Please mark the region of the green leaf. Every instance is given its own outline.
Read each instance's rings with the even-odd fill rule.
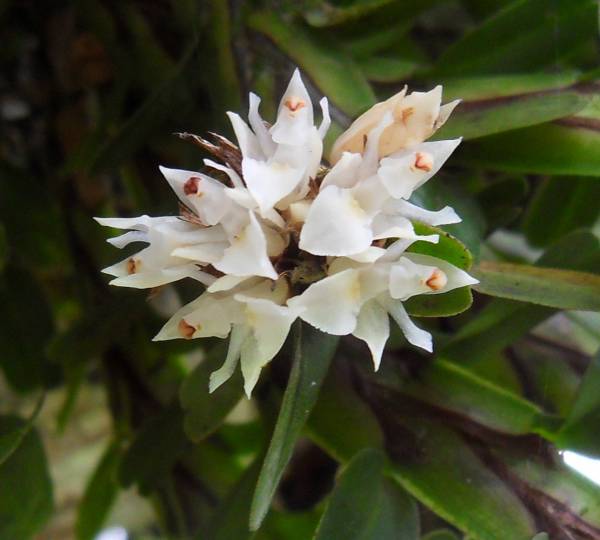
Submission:
[[[359,60],[358,64],[367,79],[374,82],[385,83],[390,83],[407,80],[416,70],[419,65],[413,61],[387,57],[370,57]]]
[[[36,430],[31,430],[26,434],[18,448],[0,466],[0,538],[26,540],[33,537],[40,529],[50,516],[53,509],[52,485],[48,470],[46,458],[40,438]],[[25,423],[18,418],[13,416],[1,416],[0,421],[4,432],[21,428]]]
[[[439,240],[437,244],[422,241],[414,242],[407,251],[428,255],[442,259],[462,269],[467,270],[471,267],[472,261],[472,256],[465,246],[461,242],[445,231],[439,228],[416,222],[413,224],[416,235],[430,235],[435,234],[439,235]]]
[[[570,53],[578,44],[595,39],[597,31],[597,7],[594,0],[582,0],[574,3],[569,0],[558,0],[551,2],[544,0],[515,0],[493,15],[472,31],[465,34],[442,54],[438,61],[436,74],[447,73],[474,74],[525,71],[540,68],[547,65],[554,66],[561,56]]]
[[[453,158],[455,162],[476,166],[489,167],[500,171],[557,175],[580,175],[597,177],[600,169],[600,126],[597,122],[571,117],[553,123],[536,126],[491,136],[464,144],[459,154]]]
[[[474,360],[486,357],[499,351],[522,336],[535,326],[553,314],[555,309],[543,306],[525,304],[511,300],[494,299],[470,321],[456,333],[451,342],[443,351],[444,356],[463,363],[467,359]],[[576,231],[552,245],[537,262],[536,266],[555,268],[595,273],[600,272],[600,243],[597,237],[588,231]]]
[[[469,287],[463,287],[446,293],[435,295],[420,295],[412,297],[403,303],[409,315],[419,317],[447,317],[456,315],[465,311],[471,306],[473,300],[471,291]]]
[[[250,514],[250,530],[257,530],[266,515],[280,479],[291,456],[296,442],[317,399],[319,391],[338,343],[338,337],[322,333],[307,325],[297,322],[294,327],[293,337],[294,341],[294,356],[292,369],[271,440],[258,480]]]
[[[562,236],[579,228],[592,227],[600,213],[600,179],[583,177],[567,178],[555,177],[544,179],[540,184],[532,200],[524,219],[523,228],[529,242],[537,246],[545,246]]]
[[[435,135],[436,140],[463,137],[467,140],[483,137],[503,132],[536,125],[572,115],[583,109],[589,103],[589,98],[584,95],[571,91],[564,91],[551,93],[524,95],[486,101],[466,103],[461,104],[452,115],[448,121]]]
[[[521,214],[527,193],[529,188],[529,184],[525,178],[521,176],[503,178],[488,185],[477,194],[477,200],[484,215],[489,231],[493,231],[511,223]]]
[[[117,167],[140,147],[147,142],[148,134],[154,131],[158,126],[165,125],[172,117],[172,111],[177,110],[179,115],[191,109],[193,105],[190,92],[190,78],[189,73],[197,58],[198,41],[194,41],[191,45],[172,73],[163,80],[137,110],[120,128],[116,136],[106,142],[97,152],[88,165],[88,171],[90,175],[95,176],[106,170]]]
[[[183,382],[180,392],[180,403],[185,413],[184,422],[184,428],[188,437],[195,442],[199,442],[217,429],[223,422],[227,415],[242,398],[243,394],[243,387],[240,371],[236,372],[231,378],[213,393],[209,393],[209,382],[210,374],[221,366],[225,358],[227,347],[222,343],[214,347],[207,356]]]
[[[422,537],[422,540],[459,540],[458,536],[453,532],[447,529],[441,529],[432,531]]]
[[[496,452],[494,456],[499,456],[509,471],[536,492],[541,493],[563,505],[565,509],[580,517],[581,520],[596,528],[600,528],[600,491],[594,482],[572,470],[561,462],[549,464],[545,464],[541,461],[523,453],[510,452],[510,447],[506,451]]]
[[[79,505],[75,528],[77,540],[93,540],[104,523],[117,495],[119,488],[117,477],[117,473],[121,457],[120,445],[114,441],[108,446],[100,460],[87,485],[82,499]]]
[[[534,540],[550,540],[550,538],[547,533],[543,532],[537,534],[531,539]]]
[[[314,6],[304,11],[304,16],[311,25],[319,27],[334,25],[364,16],[381,7],[390,4],[394,0],[356,0],[340,7],[333,2],[327,2],[327,1],[315,3]]]
[[[367,447],[384,449],[383,435],[378,421],[366,404],[357,395],[348,376],[347,370],[342,369],[340,363],[347,363],[345,358],[336,360],[323,385],[317,402],[307,424],[308,432],[311,438],[338,461],[345,462],[361,450]],[[341,426],[353,426],[353,429],[341,429]],[[367,369],[373,369],[370,364]],[[364,358],[365,363],[369,360]]]
[[[591,361],[582,381],[576,398],[567,417],[557,437],[556,443],[563,448],[578,451],[600,457],[600,435],[594,427],[600,419],[600,393],[597,388],[600,383],[600,352]]]
[[[529,540],[535,531],[533,519],[517,496],[496,476],[487,468],[460,437],[441,424],[413,417],[403,419],[403,424],[407,426],[417,439],[419,446],[418,455],[396,461],[391,471],[392,477],[414,496],[440,516],[477,540]]]
[[[1,222],[0,225],[0,272],[3,270],[9,257],[9,248],[5,228]]]
[[[364,540],[417,540],[419,536],[419,526],[417,509],[413,500],[401,490],[384,482],[383,471],[385,460],[384,455],[378,450],[368,448],[359,452],[345,467],[338,479],[315,534],[315,540],[326,540],[337,538]]]
[[[136,435],[130,446],[125,452],[120,463],[118,476],[121,484],[126,487],[137,484],[141,492],[145,494],[150,492],[156,487],[167,481],[170,470],[185,448],[186,438],[182,428],[183,416],[181,411],[177,406],[172,405],[147,421]]]
[[[378,379],[381,384],[394,388],[419,400],[466,417],[493,430],[513,435],[523,435],[534,432],[545,433],[545,427],[554,424],[553,419],[545,414],[538,406],[457,364],[438,358],[420,371],[418,379],[409,379],[400,386],[394,383],[394,378],[387,376],[386,371],[397,369],[393,366],[381,366],[382,372]]]
[[[600,311],[600,276],[589,273],[532,266],[528,265],[483,261],[471,272],[481,282],[473,287],[479,292],[493,296],[542,305],[565,310],[571,309],[578,310]]]
[[[10,421],[5,425],[0,423],[0,465],[9,458],[22,442],[25,437],[32,428],[34,423],[40,412],[44,403],[46,394],[42,393],[36,404],[35,408],[27,420],[21,425],[16,425]]]
[[[17,390],[23,392],[32,390],[41,385],[45,378],[46,360],[44,346],[52,336],[54,325],[52,314],[43,292],[34,278],[24,269],[8,267],[0,277],[0,318],[3,322],[0,332],[0,348],[3,352],[0,358],[0,365],[9,383]]]
[[[256,533],[249,531],[248,524],[253,493],[260,470],[260,457],[247,468],[239,479],[215,510],[208,526],[210,533],[208,537],[212,540],[249,540],[254,537]]]
[[[375,103],[375,95],[358,66],[342,51],[333,43],[323,41],[312,35],[301,26],[281,20],[274,12],[256,12],[250,16],[248,22],[251,27],[267,36],[303,70],[316,85],[322,93],[344,112],[353,117],[363,112]]]
[[[465,101],[494,99],[494,98],[514,96],[524,94],[568,87],[576,83],[582,74],[575,70],[550,73],[541,72],[537,73],[524,73],[470,77],[444,78],[443,83],[444,101],[450,101],[456,99],[461,99]]]

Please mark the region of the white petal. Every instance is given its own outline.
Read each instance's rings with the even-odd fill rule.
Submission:
[[[402,331],[408,342],[429,352],[432,352],[433,348],[432,338],[431,334],[417,327],[412,321],[408,315],[401,301],[393,300],[389,297],[385,298],[383,294],[380,300]]]
[[[442,91],[442,87],[438,85],[429,92],[413,92],[407,96],[398,104],[394,114],[396,121],[385,131],[380,140],[379,153],[381,157],[387,156],[401,149],[410,147],[421,143],[434,132],[434,124],[440,113],[440,107]]]
[[[109,282],[112,286],[119,286],[142,289],[158,287],[170,283],[186,278],[192,278],[197,280],[206,285],[210,284],[214,281],[214,277],[202,271],[194,264],[190,264],[164,269],[153,269],[132,274],[119,276]]]
[[[330,185],[334,185],[343,188],[350,188],[355,186],[358,181],[358,171],[362,160],[362,156],[356,153],[344,152],[342,155],[340,160],[332,167],[323,180],[320,187],[321,190]]]
[[[276,146],[264,122],[259,113],[259,106],[261,101],[259,97],[253,93],[250,93],[249,98],[249,113],[248,118],[251,126],[258,139],[263,154],[267,157],[273,156]]]
[[[456,107],[462,100],[458,99],[441,106],[440,109],[439,114],[434,124],[434,129],[438,129],[443,126],[453,111]]]
[[[238,114],[231,112],[226,112],[229,118],[235,133],[241,153],[244,158],[263,159],[266,157],[262,151],[257,137],[250,129]]]
[[[276,203],[292,192],[301,180],[304,173],[304,169],[296,169],[285,163],[259,161],[251,159],[244,159],[242,164],[244,179],[251,194],[258,204],[261,211],[266,211],[272,209]]]
[[[135,231],[130,231],[117,237],[107,239],[107,242],[116,247],[120,249],[134,242],[148,242],[148,236],[146,232],[133,230]]]
[[[429,294],[444,293],[454,289],[479,283],[479,281],[471,276],[465,271],[455,266],[444,260],[426,255],[414,253],[406,253],[405,257],[415,263],[423,265],[427,265],[437,267],[445,273],[447,280],[445,286],[438,290],[434,291],[429,291]]]
[[[213,392],[229,379],[233,374],[240,358],[241,350],[243,344],[249,334],[249,329],[244,325],[234,325],[231,331],[227,355],[223,365],[217,370],[211,373],[209,381],[209,393]]]
[[[378,176],[373,175],[359,181],[357,185],[351,190],[354,197],[358,202],[360,206],[370,218],[381,212],[386,205],[390,198],[389,194],[382,184]]]
[[[334,144],[331,152],[330,161],[333,164],[337,163],[344,151],[362,153],[364,146],[364,136],[368,134],[380,121],[387,111],[394,111],[404,98],[407,89],[406,85],[402,90],[385,101],[376,104],[356,119],[348,129],[340,135]]]
[[[229,334],[232,322],[230,306],[234,300],[207,293],[203,293],[200,297],[184,306],[174,314],[153,339],[155,341],[159,341],[182,338],[215,337],[224,338]],[[182,323],[185,328],[189,328],[190,334],[182,334]]]
[[[434,226],[458,223],[462,221],[461,219],[452,208],[447,206],[438,211],[431,211],[427,210],[401,199],[387,201],[384,211],[387,213],[395,213],[410,219]]]
[[[433,291],[426,284],[436,269],[436,265],[430,266],[415,263],[407,257],[403,256],[391,267],[389,282],[389,291],[392,298],[404,301],[415,295],[430,293]]]
[[[388,111],[383,116],[376,126],[368,133],[364,150],[362,154],[363,158],[359,172],[359,177],[364,178],[373,174],[377,171],[378,164],[380,159],[379,152],[380,140],[384,132],[393,122],[393,117],[392,113]]]
[[[322,121],[318,129],[318,133],[320,138],[323,140],[331,124],[331,119],[329,111],[328,101],[326,97],[324,97],[318,102],[321,108],[322,114]]]
[[[360,281],[360,271],[349,269],[323,279],[311,285],[301,295],[288,299],[288,305],[298,311],[300,317],[308,323],[325,332],[336,335],[345,335],[350,333],[355,329],[357,317],[362,303]]]
[[[216,280],[214,283],[207,288],[207,292],[212,293],[231,290],[250,278],[246,277],[235,276],[229,275],[224,275]]]
[[[104,218],[96,217],[94,218],[100,225],[120,229],[132,229],[144,231],[148,230],[155,223],[163,221],[169,218],[152,218],[147,215],[142,215],[142,216],[131,218]]]
[[[429,142],[423,143],[409,150],[403,150],[381,160],[377,174],[392,197],[408,199],[414,191],[437,173],[462,140],[460,139]]]
[[[389,337],[389,320],[387,312],[377,300],[371,300],[363,305],[358,317],[357,325],[353,333],[354,336],[366,342],[372,356],[375,371],[379,368],[382,355],[385,345]]]
[[[214,263],[215,268],[225,273],[240,276],[261,276],[276,280],[277,275],[267,255],[267,242],[264,233],[259,224],[256,218],[252,212],[248,212],[249,218],[249,223],[232,242],[231,246],[225,250],[223,258],[218,262]]]
[[[424,241],[432,243],[438,243],[439,239],[439,235],[415,235],[414,237],[401,239],[394,242],[386,249],[386,253],[380,258],[380,262],[392,262],[397,260],[402,255],[403,255],[407,248],[417,241]]]
[[[223,256],[225,250],[228,246],[226,242],[218,243],[210,242],[212,243],[204,243],[176,248],[172,253],[173,256],[178,257],[205,264],[212,264],[219,261]]]
[[[370,220],[353,196],[349,190],[341,189],[333,185],[327,187],[318,194],[311,207],[301,233],[299,246],[303,250],[316,255],[335,255],[339,256],[357,254],[367,249],[372,241],[372,235],[370,227]]]
[[[244,186],[243,182],[240,176],[230,167],[223,165],[212,160],[207,158],[203,160],[205,165],[214,169],[224,172],[228,176],[231,181],[234,188],[243,188]]]
[[[298,146],[304,144],[308,136],[309,128],[313,127],[313,112],[312,103],[309,95],[302,81],[299,71],[296,69],[282,98],[279,106],[277,120],[270,130],[270,134],[276,143]]]
[[[269,300],[252,298],[241,295],[236,295],[237,300],[246,304],[245,313],[247,324],[251,331],[252,340],[246,340],[242,348],[241,357],[241,367],[244,378],[244,387],[248,398],[258,379],[261,370],[279,351],[285,341],[292,323],[297,316],[295,311],[286,306],[280,306]]]
[[[365,251],[358,253],[354,255],[349,255],[348,258],[361,263],[373,263],[385,254],[386,250],[382,248],[374,246],[369,246]]]

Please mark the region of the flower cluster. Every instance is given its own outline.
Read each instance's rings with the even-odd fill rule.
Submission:
[[[336,335],[352,334],[367,343],[377,370],[389,332],[389,313],[411,344],[432,351],[432,336],[412,323],[402,303],[414,295],[442,293],[477,282],[470,275],[441,259],[405,251],[414,241],[438,242],[438,235],[417,236],[411,220],[433,225],[453,224],[461,220],[450,207],[431,212],[408,202],[413,192],[437,172],[461,140],[425,142],[446,120],[458,102],[441,105],[441,86],[427,92],[406,93],[406,89],[362,114],[334,143],[328,166],[322,165],[323,139],[330,125],[327,98],[320,100],[322,120],[317,129],[309,95],[296,69],[281,100],[274,125],[267,124],[259,114],[260,98],[250,93],[248,124],[237,114],[228,112],[239,145],[215,134],[214,144],[194,135],[186,135],[221,161],[204,160],[211,174],[160,167],[181,202],[180,216],[98,219],[100,224],[130,231],[108,241],[120,248],[132,242],[146,242],[146,248],[103,271],[114,276],[111,284],[139,288],[153,288],[185,278],[193,278],[207,287],[204,293],[174,314],[154,339],[230,337],[228,354],[222,367],[212,374],[209,387],[212,392],[230,377],[240,362],[246,394],[250,395],[262,369],[280,350],[295,319],[299,317],[322,331]]]

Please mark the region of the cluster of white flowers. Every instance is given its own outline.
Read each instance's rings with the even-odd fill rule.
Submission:
[[[322,165],[323,139],[330,125],[327,98],[321,99],[322,122],[317,129],[309,95],[296,69],[279,106],[276,122],[270,127],[259,115],[260,98],[250,93],[248,124],[237,114],[228,112],[239,146],[217,135],[215,145],[195,136],[189,136],[222,160],[221,164],[206,158],[205,165],[216,172],[211,177],[199,172],[160,168],[183,205],[181,216],[98,219],[100,224],[130,231],[109,241],[120,248],[137,241],[148,243],[144,250],[103,271],[116,277],[111,284],[139,288],[151,288],[190,277],[206,286],[205,293],[176,312],[154,339],[230,337],[229,350],[223,366],[211,375],[210,388],[212,392],[230,377],[240,362],[246,391],[249,396],[263,368],[280,350],[296,317],[323,331],[335,335],[352,334],[367,343],[377,369],[389,334],[389,313],[411,344],[432,351],[431,335],[411,322],[402,302],[415,295],[442,293],[477,282],[470,275],[441,259],[405,251],[416,240],[437,243],[438,235],[417,236],[410,220],[437,226],[461,221],[451,207],[429,212],[407,201],[413,192],[437,172],[461,140],[424,142],[446,121],[458,101],[441,106],[441,86],[427,92],[406,93],[406,89],[362,114],[337,140],[332,149],[329,168]]]

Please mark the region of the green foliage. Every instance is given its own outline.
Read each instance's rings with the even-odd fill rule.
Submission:
[[[103,389],[102,414],[112,417],[110,433],[103,433],[103,455],[88,474],[71,529],[79,540],[91,539],[110,521],[118,495],[129,487],[153,503],[154,517],[142,526],[126,524],[134,538],[294,540],[418,540],[587,540],[600,538],[600,488],[563,464],[558,448],[600,458],[600,332],[596,329],[600,307],[600,111],[597,2],[593,0],[328,0],[228,2],[193,0],[151,3],[79,1],[27,3],[0,1],[3,143],[0,149],[0,462],[0,539],[64,538],[63,513],[52,521],[53,501],[72,500],[71,487],[52,482],[61,445],[50,439],[68,436],[89,403],[90,390]],[[144,295],[109,287],[99,269],[116,260],[92,216],[176,215],[176,201],[156,170],[158,164],[198,170],[207,154],[170,134],[220,132],[233,140],[224,111],[246,112],[248,91],[261,95],[261,113],[272,123],[282,88],[296,65],[304,74],[313,102],[328,96],[333,124],[325,141],[326,151],[355,117],[408,85],[409,91],[444,86],[444,102],[463,100],[435,138],[464,138],[441,172],[414,194],[411,201],[432,211],[452,205],[463,222],[440,228],[414,223],[417,235],[439,234],[440,243],[415,242],[409,251],[441,258],[473,274],[481,283],[444,294],[415,296],[403,304],[434,337],[434,354],[415,353],[394,327],[379,370],[374,372],[365,345],[350,336],[328,336],[299,323],[282,351],[264,370],[251,400],[244,399],[240,372],[210,395],[209,375],[223,363],[227,343],[216,340],[150,342],[172,304],[195,298],[203,289],[187,282]]]
[[[32,430],[27,433],[7,459],[0,465],[0,484],[2,488],[0,492],[0,537],[29,539],[33,537],[50,517],[53,507],[52,485],[47,466],[46,456],[39,436],[36,430]],[[1,416],[0,425],[3,433],[22,429],[27,424],[17,417],[11,416]]]

